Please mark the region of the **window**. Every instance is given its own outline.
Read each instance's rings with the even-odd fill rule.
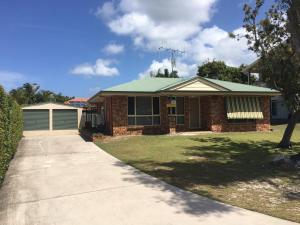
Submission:
[[[159,115],[160,111],[159,98],[158,97],[154,97],[153,100],[153,114],[155,115]]]
[[[135,98],[133,97],[128,97],[128,115],[135,115]]]
[[[152,102],[152,98],[150,97],[136,97],[136,115],[152,115],[152,108],[151,104]]]
[[[185,124],[184,123],[184,97],[169,97],[169,102],[176,100],[176,107],[170,107],[168,108],[168,112],[169,116],[171,115],[176,117],[176,124],[181,125]]]
[[[128,97],[128,124],[129,126],[140,125],[159,125],[160,123],[160,104],[159,97],[147,97],[142,96],[138,97]]]

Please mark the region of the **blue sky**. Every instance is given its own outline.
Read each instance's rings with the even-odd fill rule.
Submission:
[[[154,1],[144,0],[87,1],[55,0],[1,0],[0,8],[0,83],[8,90],[26,82],[36,82],[44,89],[60,92],[66,95],[82,97],[89,97],[97,91],[113,85],[147,76],[153,70],[169,67],[168,54],[157,50],[159,46],[178,48],[186,52],[177,58],[177,69],[180,76],[194,75],[198,65],[209,59],[223,60],[230,65],[238,65],[251,62],[255,59],[255,55],[247,50],[245,40],[237,42],[228,38],[227,31],[244,32],[241,28],[243,16],[242,8],[244,1],[240,0],[192,0],[188,1],[176,0]],[[268,6],[272,1],[267,1]]]

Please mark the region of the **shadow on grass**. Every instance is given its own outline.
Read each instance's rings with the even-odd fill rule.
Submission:
[[[244,182],[256,180],[261,180],[265,181],[271,178],[289,178],[291,182],[296,184],[300,178],[300,171],[295,169],[285,170],[271,166],[270,162],[275,155],[280,154],[294,154],[299,148],[300,142],[294,144],[296,150],[280,150],[275,148],[276,143],[271,141],[246,141],[234,142],[231,138],[217,137],[210,137],[208,138],[190,138],[196,144],[192,146],[183,146],[184,151],[183,155],[184,160],[163,162],[152,160],[128,160],[125,162],[148,174],[161,179],[170,184],[186,189],[193,189],[199,185],[209,185],[211,188],[230,185],[236,182]],[[196,214],[203,214],[211,212],[221,212],[234,210],[234,208],[221,204],[215,203],[205,200],[199,203],[199,198],[176,189],[172,198],[167,201],[170,205],[179,204],[185,212]],[[135,171],[133,176],[125,179],[128,181],[136,182],[138,181],[151,187],[158,188],[164,191],[171,188],[152,179],[144,176],[141,172]],[[214,199],[210,192],[197,189],[197,193],[210,198]],[[287,196],[291,200],[299,195],[299,192],[290,194],[288,189],[283,195]]]
[[[179,161],[161,162],[149,160],[142,161],[140,160],[132,160],[127,162],[155,176],[161,177],[174,182],[179,182],[187,186],[192,186],[196,184],[213,185],[227,185],[233,182],[240,181],[249,181],[262,178],[289,177],[293,177],[298,174],[299,176],[299,171],[291,169],[290,170],[273,167],[270,163],[274,156],[280,154],[292,154],[296,152],[291,150],[280,150],[273,147],[277,144],[270,141],[258,141],[234,142],[229,138],[215,137],[209,138],[190,138],[195,142],[195,146],[183,147],[184,151],[185,160]],[[300,143],[295,143],[296,148]]]
[[[181,189],[170,185],[164,182],[146,174],[134,168],[127,165],[120,161],[118,161],[114,165],[124,168],[126,172],[122,173],[123,180],[128,182],[137,184],[141,184],[148,187],[152,189],[163,191],[164,194],[155,194],[154,196],[157,202],[163,202],[173,207],[177,210],[176,213],[185,213],[195,215],[204,215],[212,213],[216,215],[220,215],[227,212],[232,212],[237,210],[237,208],[218,202],[212,200],[187,191]],[[209,196],[209,192],[203,193],[205,192],[201,193],[205,196]]]

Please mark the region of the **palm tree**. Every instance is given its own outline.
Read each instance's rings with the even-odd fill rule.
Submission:
[[[20,105],[27,104],[32,104],[37,102],[37,94],[40,87],[36,84],[34,83],[32,84],[28,83],[24,83],[23,86],[16,89],[12,89],[10,92],[10,94]]]
[[[25,83],[22,88],[23,88],[24,92],[25,92],[26,100],[27,100],[26,104],[31,104],[36,103],[36,94],[37,94],[40,87],[40,86],[35,83],[31,84],[32,83]]]

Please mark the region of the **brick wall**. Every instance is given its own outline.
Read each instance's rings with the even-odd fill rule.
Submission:
[[[107,115],[111,110],[111,120],[107,121],[108,126],[107,124],[108,132],[111,124],[111,130],[110,134],[114,136],[125,135],[151,134],[163,134],[169,132],[168,115],[166,106],[167,102],[167,97],[164,96],[160,97],[160,115],[161,125],[145,126],[128,126],[128,117],[127,113],[128,105],[127,96],[113,96],[111,97],[106,97],[110,103],[111,103],[111,109],[108,103]]]
[[[201,130],[210,130],[214,132],[243,131],[266,131],[270,130],[270,97],[261,97],[261,101],[264,118],[253,123],[228,123],[226,117],[225,100],[225,96],[202,96],[200,99],[201,124],[202,126]],[[128,126],[127,115],[127,96],[113,96],[111,97],[106,97],[105,105],[106,107],[106,128],[109,134],[118,136],[119,135],[155,134],[165,134],[170,132],[170,127],[167,106],[167,96],[160,96],[160,125],[148,126]],[[185,120],[184,125],[176,125],[174,130],[177,132],[185,131],[189,131],[189,97],[185,97]]]
[[[256,121],[256,130],[261,131],[269,131],[270,129],[270,97],[266,96],[265,96],[261,98],[261,104],[264,117],[264,119]]]
[[[210,105],[211,109],[210,114],[211,120],[211,125],[210,127],[211,131],[216,132],[234,132],[257,131],[269,131],[270,129],[270,97],[266,97],[266,96],[260,98],[262,110],[263,111],[264,119],[260,120],[257,120],[253,122],[241,123],[229,123],[226,117],[225,101],[225,97],[221,96],[212,96],[210,99],[211,104]]]
[[[111,103],[112,109],[112,130],[113,135],[126,135],[127,133],[127,122],[128,124],[127,117],[127,113],[128,108],[127,104],[128,104],[127,100],[127,96],[112,96],[112,105]]]
[[[210,130],[214,132],[222,132],[224,128],[225,118],[224,98],[223,96],[222,96],[211,96],[210,99]]]
[[[168,97],[166,96],[161,96],[160,99],[160,119],[161,121],[160,132],[165,134],[168,133],[169,133],[169,127],[168,114],[168,110],[166,106],[168,101]]]

